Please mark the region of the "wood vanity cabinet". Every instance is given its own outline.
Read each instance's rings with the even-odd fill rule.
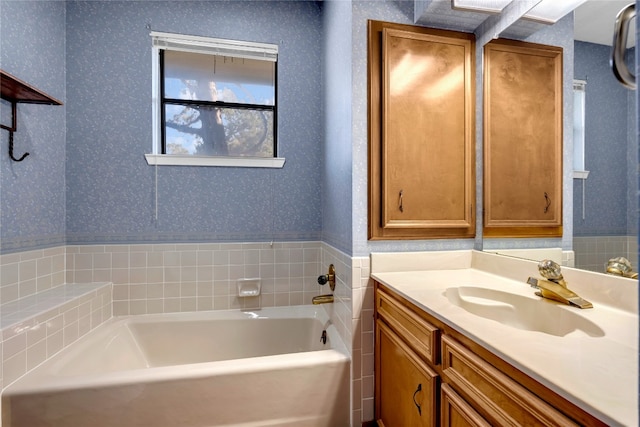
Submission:
[[[419,308],[381,284],[375,283],[375,315],[376,319],[375,348],[375,401],[376,419],[379,427],[441,426],[445,427],[534,426],[606,426],[603,423],[468,338]]]
[[[447,384],[442,384],[441,389],[441,426],[452,427],[491,427],[491,425],[481,416],[461,397]]]
[[[484,217],[483,235],[487,237],[515,237],[562,236],[562,154],[563,120],[562,48],[517,41],[499,39],[489,42],[484,48]]]
[[[438,360],[439,354],[438,350],[439,330],[386,294],[381,292],[376,295],[376,305],[377,313],[375,342],[376,366],[387,366],[385,370],[376,370],[376,394],[379,398],[376,403],[378,427],[409,426],[423,426],[436,427],[437,411],[438,375],[427,363],[433,364]]]
[[[380,401],[378,421],[379,427],[404,426],[436,427],[436,404],[438,375],[390,329],[382,321],[378,326],[376,335],[379,362],[388,368],[380,372],[379,382],[380,386]]]
[[[474,35],[471,34],[369,20],[368,36],[369,149],[369,239],[384,239],[466,238],[475,236],[475,215],[473,204],[475,197],[474,123],[475,71]]]

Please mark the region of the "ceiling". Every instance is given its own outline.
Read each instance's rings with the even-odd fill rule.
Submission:
[[[613,31],[616,15],[624,7],[633,2],[632,0],[589,0],[577,8],[574,14],[574,37],[577,40],[606,45],[611,45],[613,38]],[[631,46],[634,46],[635,20],[630,24],[628,41]]]
[[[577,40],[606,45],[611,45],[613,38],[613,31],[616,15],[622,9],[634,0],[588,0],[575,10],[574,17],[574,33]],[[491,15],[485,13],[477,13],[466,10],[456,10],[451,7],[451,0],[415,0],[416,23],[423,25],[467,31],[472,32]],[[521,19],[502,33],[502,37],[520,39],[524,39],[547,25],[527,19]],[[633,46],[635,38],[635,18],[631,23],[629,30],[628,47]]]

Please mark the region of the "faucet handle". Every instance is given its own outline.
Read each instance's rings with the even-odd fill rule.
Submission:
[[[539,262],[538,267],[540,273],[544,278],[562,285],[566,286],[563,276],[561,272],[561,266],[557,263],[548,259],[546,259]]]
[[[317,280],[319,285],[324,285],[328,282],[332,291],[335,290],[335,269],[333,264],[330,264],[328,272],[326,275],[320,275]]]

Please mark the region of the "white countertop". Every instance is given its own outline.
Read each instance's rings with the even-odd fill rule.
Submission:
[[[570,288],[595,305],[593,309],[581,309],[545,300],[539,304],[556,304],[558,308],[588,319],[602,329],[605,335],[593,337],[580,330],[575,330],[562,337],[536,331],[525,330],[472,314],[449,301],[445,294],[447,288],[463,286],[479,287],[499,290],[535,300],[541,300],[525,282],[530,275],[540,278],[534,262],[471,251],[406,254],[409,258],[401,259],[402,254],[372,254],[372,277],[392,289],[432,315],[485,347],[514,366],[589,413],[610,425],[638,426],[638,342],[637,281],[615,278],[595,273],[591,274],[562,268]],[[514,274],[523,277],[519,281],[512,278]],[[597,288],[599,284],[602,288],[600,296]],[[505,276],[496,273],[505,271]],[[634,298],[636,303],[628,302]]]

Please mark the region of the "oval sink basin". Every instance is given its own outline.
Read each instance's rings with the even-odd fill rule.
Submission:
[[[499,323],[523,330],[535,331],[557,336],[564,336],[575,331],[581,331],[591,337],[601,337],[606,334],[598,325],[555,302],[538,300],[519,295],[493,289],[469,286],[447,288],[445,295],[451,303],[474,315],[499,322]]]

